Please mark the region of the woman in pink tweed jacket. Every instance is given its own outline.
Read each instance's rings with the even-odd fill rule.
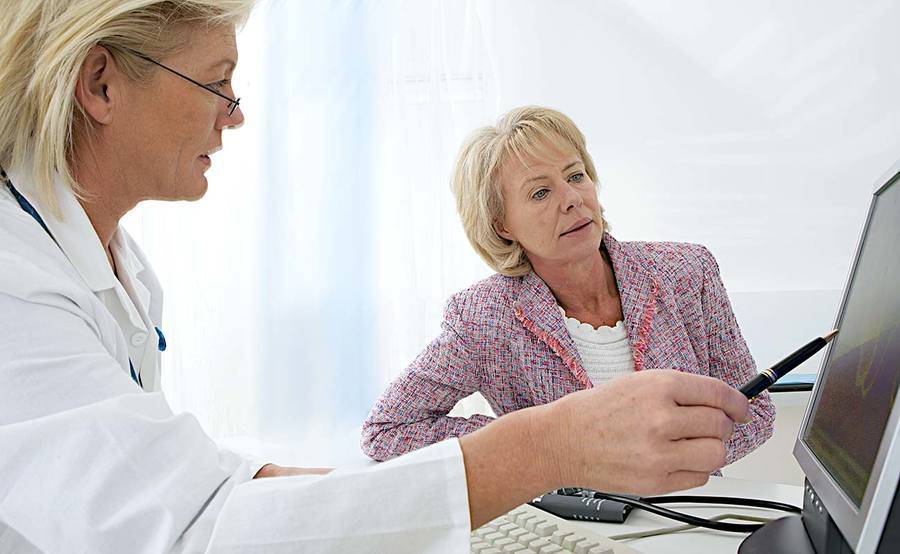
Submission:
[[[524,107],[507,114],[496,127],[486,127],[474,135],[461,153],[453,185],[463,223],[474,247],[499,273],[449,298],[440,334],[385,391],[363,425],[362,449],[375,460],[385,460],[447,438],[465,435],[492,420],[483,414],[461,419],[447,415],[460,399],[480,391],[498,416],[527,407],[549,403],[569,393],[597,385],[588,375],[562,312],[598,327],[624,321],[635,371],[663,368],[716,377],[737,388],[756,374],[756,367],[736,321],[714,257],[704,246],[683,243],[619,242],[605,232],[607,225],[596,197],[596,175],[582,135],[566,116],[546,108]],[[772,436],[775,409],[766,393],[751,404],[752,420],[736,427],[726,446],[727,464],[745,455]],[[489,187],[497,187],[495,206],[479,201]],[[504,253],[503,247],[520,249]]]

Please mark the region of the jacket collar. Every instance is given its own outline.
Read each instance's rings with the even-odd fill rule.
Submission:
[[[606,234],[603,242],[612,263],[620,298],[624,320],[635,361],[635,369],[642,369],[643,352],[646,348],[647,338],[655,310],[658,285],[650,271],[648,262],[637,249],[628,247]]]
[[[659,288],[641,256],[605,232],[601,246],[606,249],[612,264],[621,301],[624,320],[635,361],[635,369],[641,369],[644,352],[655,309],[655,298]],[[517,296],[512,300],[516,316],[526,328],[549,346],[562,360],[586,389],[591,386],[576,346],[567,329],[556,300],[546,283],[533,271],[522,278],[522,285]]]

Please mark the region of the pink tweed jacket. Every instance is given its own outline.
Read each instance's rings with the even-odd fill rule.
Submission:
[[[496,274],[451,297],[447,304],[441,333],[383,393],[364,424],[361,443],[364,453],[377,460],[385,460],[450,437],[466,435],[492,421],[482,414],[462,419],[446,415],[459,400],[478,390],[498,415],[549,402],[592,385],[548,285],[533,273],[515,278]],[[608,235],[602,239],[613,265],[636,371],[653,368],[669,368],[718,378],[737,388],[756,374],[756,367],[736,321],[714,257],[704,246],[680,243],[618,242]],[[751,403],[752,421],[738,426],[726,446],[728,464],[738,459],[766,441],[772,435],[775,413],[767,392]]]

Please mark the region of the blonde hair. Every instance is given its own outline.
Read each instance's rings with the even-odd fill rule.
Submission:
[[[10,0],[0,14],[0,159],[0,166],[7,168],[31,162],[30,170],[42,199],[55,211],[56,205],[52,184],[56,172],[77,193],[81,192],[72,175],[70,164],[78,118],[87,121],[75,98],[75,87],[81,66],[91,48],[98,45],[106,47],[128,77],[140,81],[148,79],[155,66],[131,53],[136,51],[157,60],[178,50],[186,41],[183,29],[184,24],[239,25],[246,22],[255,0]]]
[[[522,276],[533,270],[524,250],[519,243],[502,238],[496,232],[494,223],[503,219],[505,212],[499,173],[501,166],[513,155],[524,163],[526,157],[543,157],[549,148],[564,150],[572,149],[580,158],[590,179],[597,185],[598,181],[592,158],[587,151],[584,136],[571,119],[558,111],[538,106],[523,106],[509,111],[500,118],[495,126],[487,126],[477,130],[466,139],[459,153],[452,181],[458,211],[466,234],[472,246],[493,270],[508,276]],[[599,215],[605,230],[608,226],[601,207]]]

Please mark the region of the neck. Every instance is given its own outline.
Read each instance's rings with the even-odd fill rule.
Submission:
[[[86,161],[72,163],[73,176],[84,192],[83,197],[79,200],[106,252],[111,267],[115,273],[115,266],[110,249],[110,243],[117,229],[120,219],[138,203],[127,196],[121,185],[122,179],[118,178],[118,173],[99,166],[96,162],[100,155],[89,157]]]
[[[569,314],[595,314],[606,311],[611,304],[619,306],[619,295],[611,263],[603,252],[599,248],[590,257],[566,264],[554,264],[539,260],[530,260],[535,272],[548,286],[562,308]]]

